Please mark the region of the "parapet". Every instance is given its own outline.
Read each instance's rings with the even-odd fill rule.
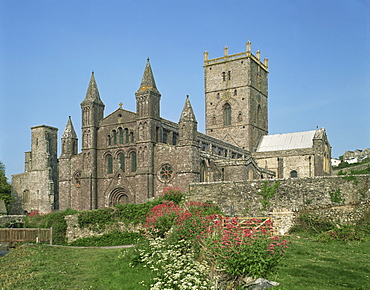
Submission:
[[[262,68],[267,71],[268,71],[268,59],[264,58],[263,62],[261,62],[260,57],[260,51],[258,50],[256,51],[256,55],[253,55],[251,51],[251,43],[249,40],[246,44],[246,50],[245,52],[229,55],[228,51],[228,47],[224,46],[224,56],[219,58],[209,59],[209,55],[207,50],[204,53],[204,67],[215,64],[229,61],[238,59],[249,58],[253,59],[256,63],[259,63]]]

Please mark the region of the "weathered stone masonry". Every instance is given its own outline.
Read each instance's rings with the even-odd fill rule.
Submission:
[[[222,211],[225,215],[229,215],[231,205],[235,216],[267,216],[268,214],[281,212],[292,213],[296,216],[302,213],[310,212],[340,223],[351,223],[359,219],[362,215],[363,211],[370,208],[370,194],[369,183],[370,175],[360,175],[353,177],[323,177],[292,179],[282,179],[265,181],[259,180],[240,182],[218,182],[190,184],[189,187],[188,200],[194,200],[206,202],[213,202],[219,205]],[[260,201],[263,199],[260,193],[264,182],[268,182],[270,187],[276,182],[280,182],[275,194],[270,200],[270,202],[264,210]],[[340,197],[344,202],[339,203],[333,202],[330,193],[339,193]]]

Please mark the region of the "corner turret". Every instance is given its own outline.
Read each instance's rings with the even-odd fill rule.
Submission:
[[[186,98],[185,104],[180,117],[179,124],[179,145],[194,145],[196,144],[197,136],[197,121],[188,96]]]
[[[160,119],[160,101],[161,95],[158,90],[156,86],[153,74],[150,63],[149,58],[148,58],[139,90],[135,93],[137,102],[136,103],[136,111],[139,118],[153,118]]]
[[[66,157],[70,157],[77,154],[77,149],[78,139],[72,123],[71,117],[69,115],[69,118],[63,134],[61,140],[62,138],[62,153],[61,158]]]
[[[104,110],[105,106],[101,99],[95,79],[93,71],[92,73],[85,98],[81,104],[82,114],[82,127],[83,131],[82,140],[82,148],[87,148],[96,147],[96,141],[91,132],[95,132],[99,125],[99,121],[104,118]]]

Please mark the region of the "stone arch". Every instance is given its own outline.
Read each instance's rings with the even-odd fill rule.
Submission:
[[[131,202],[128,191],[125,188],[121,187],[115,187],[110,193],[108,197],[108,206],[111,207],[112,207],[118,204],[127,204]]]

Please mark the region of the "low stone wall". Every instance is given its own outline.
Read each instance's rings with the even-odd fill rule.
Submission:
[[[356,166],[352,166],[343,168],[333,168],[332,172],[334,176],[335,175],[339,175],[337,174],[341,171],[346,174],[351,174],[352,170],[353,171],[363,170],[366,169],[370,167],[370,163],[364,163],[366,164],[361,164]]]
[[[24,221],[24,215],[0,215],[0,227],[4,227],[7,223],[15,222],[19,222],[23,223]]]
[[[277,231],[281,234],[286,233],[293,224],[295,217],[302,213],[312,213],[339,223],[352,223],[361,218],[364,212],[370,208],[370,196],[369,181],[370,175],[359,175],[354,177],[339,176],[291,179],[269,180],[257,180],[242,182],[220,182],[191,184],[187,196],[187,200],[192,201],[199,201],[215,203],[219,206],[224,215],[229,215],[232,207],[233,214],[237,216],[265,216],[272,215],[277,227]],[[263,206],[263,187],[266,182],[270,189],[277,181],[278,185],[275,193],[269,200],[265,200],[266,207]]]
[[[82,238],[94,236],[100,236],[106,233],[110,232],[114,230],[125,231],[138,231],[140,228],[140,226],[127,226],[123,223],[122,222],[118,222],[112,225],[106,226],[106,228],[102,231],[96,231],[89,228],[81,228],[78,223],[78,216],[77,214],[75,215],[69,215],[65,216],[65,218],[67,225],[66,236],[68,244],[69,243],[71,243],[76,240],[80,238]]]

